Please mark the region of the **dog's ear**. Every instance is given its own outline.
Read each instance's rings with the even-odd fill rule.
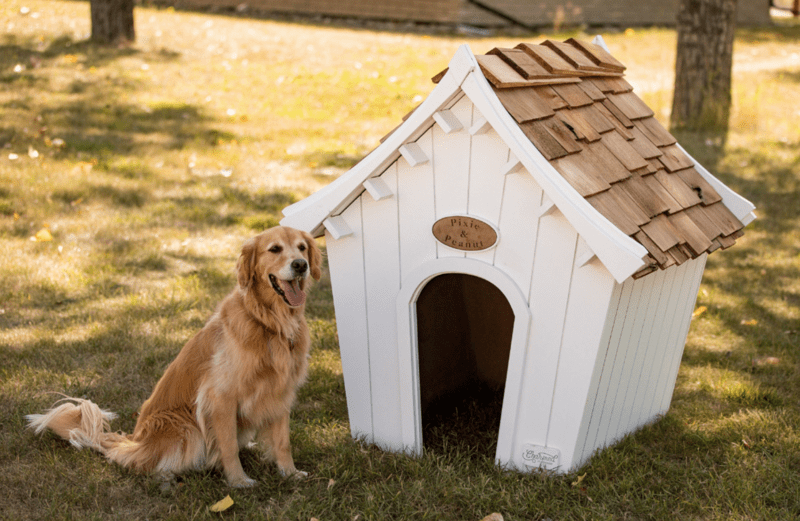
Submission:
[[[252,286],[255,276],[255,272],[257,252],[256,239],[250,239],[243,245],[240,257],[237,262],[237,277],[239,286],[243,289],[248,289]]]
[[[305,239],[309,253],[310,274],[316,281],[320,280],[321,276],[322,256],[321,252],[314,239],[308,232],[302,232],[303,238]]]

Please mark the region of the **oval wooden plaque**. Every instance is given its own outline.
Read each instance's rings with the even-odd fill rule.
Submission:
[[[481,251],[490,248],[496,244],[498,237],[497,232],[493,226],[475,217],[454,215],[442,218],[435,222],[432,229],[433,234],[438,241],[452,248],[465,251]]]

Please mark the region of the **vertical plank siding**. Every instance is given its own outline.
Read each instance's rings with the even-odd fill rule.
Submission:
[[[666,380],[660,408],[661,412],[666,412],[670,405],[681,360],[692,317],[692,312],[695,306],[698,293],[707,258],[707,253],[691,262],[688,267],[689,271],[688,275],[690,287],[689,292],[683,303],[684,307],[681,314],[678,315],[682,323],[675,331],[677,335],[675,342],[676,347],[672,360],[670,373]]]
[[[533,259],[535,255],[540,220],[539,215],[543,192],[533,178],[523,168],[518,172],[506,175],[499,224],[501,233],[498,245],[493,251],[492,263],[514,279],[530,300],[530,294]]]
[[[433,171],[434,161],[412,167],[401,157],[397,162],[397,178],[398,182],[397,197],[399,226],[401,282],[418,264],[437,258],[437,243],[431,233],[432,223],[436,221],[435,187]],[[433,154],[433,136],[429,129],[416,141],[430,158]]]
[[[353,232],[353,234],[334,240],[330,233],[326,231],[326,241],[337,325],[341,324],[345,327],[337,327],[345,383],[351,433],[353,437],[364,437],[371,442],[373,438],[371,381],[370,377],[369,336],[366,287],[363,278],[359,281],[352,278],[354,273],[364,273],[364,261],[361,207],[360,197],[341,214]]]
[[[470,160],[471,136],[463,130],[447,134],[437,123],[430,130],[432,142],[432,173],[434,184],[436,219],[447,216],[465,213],[468,203],[469,196]],[[471,123],[473,106],[467,97],[462,97],[449,111],[467,128]],[[456,256],[463,257],[465,252],[451,248],[441,244],[435,241],[437,252],[437,258],[448,256]]]
[[[572,269],[572,277],[559,354],[559,360],[547,437],[547,444],[561,449],[562,454],[561,465],[565,468],[572,468],[579,460],[580,453],[577,449],[583,449],[583,440],[579,438],[584,430],[585,405],[594,380],[593,376],[600,354],[598,347],[607,333],[605,316],[614,296],[615,280],[596,259],[581,267],[580,258],[575,257]]]
[[[367,319],[369,324],[368,341],[370,368],[370,378],[373,398],[372,405],[373,440],[377,445],[387,448],[402,449],[401,428],[401,417],[395,414],[383,414],[384,410],[400,410],[400,400],[397,390],[400,386],[397,350],[397,327],[395,317],[395,296],[400,287],[400,244],[398,232],[398,197],[391,197],[375,201],[368,193],[361,196],[364,263],[364,277]],[[380,177],[397,193],[397,163],[393,163]]]
[[[643,414],[644,399],[649,382],[654,374],[653,360],[655,355],[654,343],[660,334],[660,329],[656,326],[662,322],[654,319],[659,311],[660,306],[665,297],[664,293],[670,289],[663,285],[667,277],[665,271],[660,270],[651,275],[653,284],[646,314],[647,319],[639,341],[639,354],[630,385],[633,399],[627,415],[627,421],[623,431],[630,432],[644,425],[650,418]]]
[[[589,425],[584,439],[579,441],[575,464],[583,464],[596,450],[612,444],[636,429],[654,420],[668,409],[701,277],[705,262],[705,256],[697,259],[637,280],[630,279],[615,289],[620,301],[615,308],[612,301],[607,318],[611,333],[606,344],[601,346],[603,362],[596,365],[595,370],[599,375],[596,388],[588,394],[587,411]]]
[[[496,225],[500,231],[498,239],[502,242],[508,242],[507,234],[512,233],[514,228],[518,228],[514,222],[502,223],[501,214],[504,203],[504,187],[508,177],[501,173],[502,166],[508,161],[509,149],[500,137],[492,128],[485,132],[471,136],[472,143],[470,160],[471,164],[467,213],[483,219]],[[498,245],[494,248],[483,252],[468,252],[467,257],[493,264]],[[483,117],[474,109],[473,122]]]
[[[547,435],[558,366],[558,359],[567,307],[568,289],[573,271],[562,267],[573,266],[578,235],[559,211],[541,218],[536,239],[536,254],[531,263],[532,272],[529,304],[533,318],[531,340],[526,357],[524,372],[525,376],[520,397],[519,433],[523,437],[518,443],[530,443],[543,446],[547,445]]]

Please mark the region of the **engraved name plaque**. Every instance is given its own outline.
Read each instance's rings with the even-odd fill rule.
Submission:
[[[496,229],[491,225],[475,217],[454,215],[442,218],[435,222],[432,229],[433,234],[438,241],[452,248],[465,251],[482,251],[490,248],[496,244],[498,237]]]

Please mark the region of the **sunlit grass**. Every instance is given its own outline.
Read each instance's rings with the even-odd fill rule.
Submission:
[[[160,493],[158,484],[47,436],[39,438],[24,430],[23,415],[51,406],[60,393],[87,397],[121,415],[112,427],[131,432],[137,410],[167,365],[235,283],[234,264],[243,240],[279,220],[282,208],[323,187],[362,158],[433,88],[430,80],[464,42],[476,53],[546,38],[592,37],[577,31],[555,35],[474,38],[384,33],[136,7],[137,44],[127,49],[101,49],[88,44],[89,13],[86,1],[9,0],[0,5],[0,322],[0,471],[2,517],[12,519],[199,519],[212,517],[207,507],[230,493],[236,505],[226,514],[248,519],[477,519],[497,510],[508,519],[796,519],[800,512],[798,498],[800,396],[800,153],[800,36],[797,25],[740,32],[736,41],[731,129],[727,136],[679,134],[681,145],[729,185],[756,204],[758,217],[733,249],[711,254],[697,304],[706,308],[693,321],[670,413],[568,476],[521,475],[495,467],[489,456],[448,433],[420,459],[389,453],[351,440],[328,271],[309,297],[307,311],[314,346],[310,375],[292,419],[296,463],[312,475],[305,483],[288,483],[250,451],[243,454],[244,467],[261,482],[255,490],[230,491],[216,471],[188,474],[170,494]],[[664,124],[669,124],[676,34],[663,28],[605,34],[612,52],[628,66],[627,78]],[[31,240],[45,229],[51,241]]]

